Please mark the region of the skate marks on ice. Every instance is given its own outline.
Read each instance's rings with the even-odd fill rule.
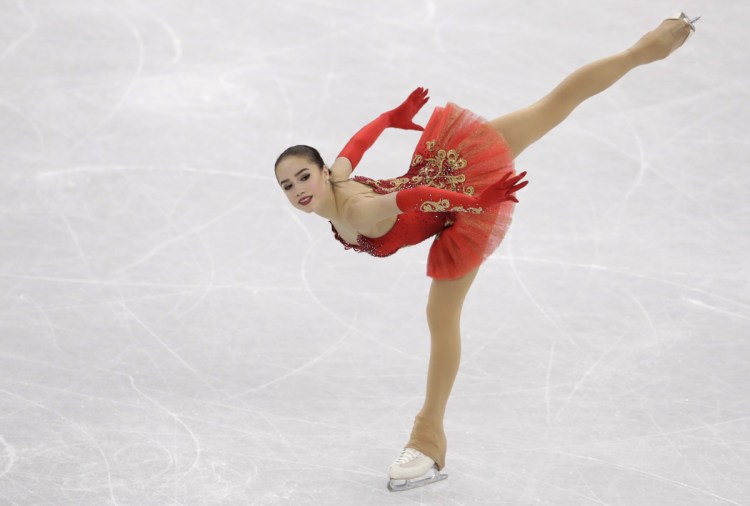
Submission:
[[[343,251],[324,222],[291,209],[273,180],[272,163],[286,145],[302,142],[318,146],[329,161],[349,134],[416,85],[431,86],[434,106],[451,99],[488,117],[530,102],[576,66],[630,42],[664,13],[645,0],[601,3],[467,2],[307,2],[267,3],[196,0],[189,2],[8,0],[0,6],[0,339],[0,504],[113,504],[381,505],[393,490],[406,491],[397,501],[438,505],[501,504],[715,506],[744,504],[750,496],[748,373],[747,227],[749,86],[744,56],[725,49],[747,46],[749,3],[731,2],[701,20],[697,34],[669,60],[640,70],[586,105],[517,164],[534,176],[504,245],[487,261],[466,302],[463,360],[447,416],[451,480],[433,473],[418,484],[390,483],[384,470],[421,403],[428,349],[423,306],[429,283],[423,274],[429,243],[381,260]],[[391,177],[401,174],[419,134],[387,131],[362,162],[362,176]],[[680,7],[701,14],[695,3]]]

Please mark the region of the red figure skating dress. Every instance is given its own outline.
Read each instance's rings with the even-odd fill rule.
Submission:
[[[445,107],[436,108],[427,124],[413,155],[409,171],[402,177],[380,180],[355,175],[354,180],[368,185],[379,195],[419,186],[430,186],[470,195],[479,194],[488,186],[514,171],[512,156],[503,137],[482,118],[470,111],[449,102]],[[383,237],[371,238],[360,235],[356,245],[343,240],[332,225],[336,238],[347,248],[377,256],[389,256],[401,248],[419,243],[430,237],[437,235],[430,249],[427,266],[427,275],[436,279],[456,279],[478,267],[500,244],[510,224],[515,203],[508,201],[482,210],[478,215],[470,209],[465,212],[437,212],[408,211],[398,215],[395,225]]]

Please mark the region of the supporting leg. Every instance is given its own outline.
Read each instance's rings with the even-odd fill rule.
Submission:
[[[687,22],[677,19],[664,20],[658,28],[644,35],[634,46],[620,53],[590,63],[578,69],[568,76],[546,96],[529,106],[491,121],[490,125],[502,134],[507,141],[514,158],[560,123],[582,102],[608,88],[635,67],[665,58],[684,42],[690,31],[690,26]]]
[[[464,300],[477,274],[478,269],[456,280],[433,280],[429,295],[427,310],[427,319],[431,336],[431,348],[425,400],[422,408],[416,418],[411,437],[407,447],[414,448],[429,456],[441,470],[444,465],[447,446],[443,426],[443,419],[450,394],[459,368],[461,351],[460,318]]]

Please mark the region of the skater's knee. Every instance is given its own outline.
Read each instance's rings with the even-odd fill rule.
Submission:
[[[426,309],[426,314],[428,325],[430,329],[449,330],[458,329],[458,324],[460,317],[460,311],[455,308],[440,304],[428,303]]]
[[[428,324],[432,327],[432,322],[438,318],[439,314],[439,310],[435,306],[435,304],[428,302],[425,313],[427,320]]]
[[[429,301],[426,306],[426,310],[425,312],[428,323],[432,324],[431,323],[440,319],[441,313],[444,309],[440,305],[433,302]]]

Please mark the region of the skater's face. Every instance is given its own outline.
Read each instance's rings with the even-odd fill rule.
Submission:
[[[319,207],[328,188],[329,170],[325,167],[321,167],[304,157],[300,156],[287,156],[279,163],[276,169],[276,175],[280,186],[288,199],[293,206],[305,212],[313,212]]]

